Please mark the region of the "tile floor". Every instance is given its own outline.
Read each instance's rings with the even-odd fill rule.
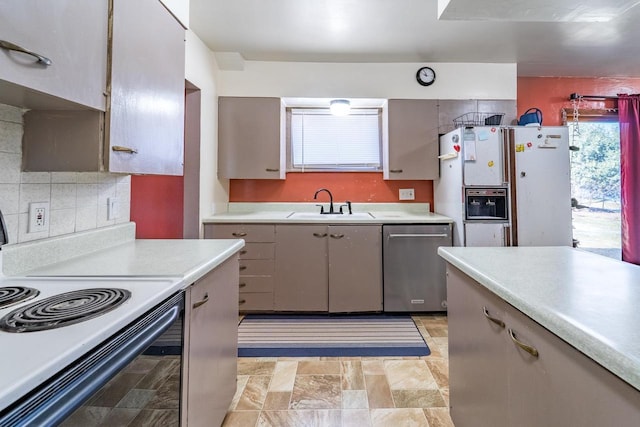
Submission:
[[[431,355],[423,357],[380,357],[250,358],[240,358],[238,362],[238,386],[236,394],[222,427],[368,427],[453,427],[448,408],[448,360],[447,317],[440,315],[420,315],[413,318],[431,350]]]

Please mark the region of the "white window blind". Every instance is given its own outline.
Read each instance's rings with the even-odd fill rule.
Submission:
[[[294,169],[301,169],[308,168],[312,169],[351,170],[376,170],[380,168],[381,146],[379,109],[354,109],[349,116],[332,116],[328,109],[291,109],[291,145],[292,165]]]

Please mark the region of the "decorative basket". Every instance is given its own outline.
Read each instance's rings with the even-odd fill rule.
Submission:
[[[505,115],[504,113],[486,112],[469,112],[458,117],[453,120],[455,127],[478,126],[497,126],[501,125],[503,116]]]

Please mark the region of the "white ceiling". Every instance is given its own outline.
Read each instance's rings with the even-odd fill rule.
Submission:
[[[229,52],[246,60],[322,62],[415,62],[426,63],[449,62],[518,63],[518,76],[613,76],[640,77],[640,0],[190,0],[190,28],[215,52]]]

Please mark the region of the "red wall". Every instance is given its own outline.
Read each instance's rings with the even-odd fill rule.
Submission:
[[[519,77],[517,83],[517,107],[518,115],[523,114],[528,108],[536,107],[543,111],[543,125],[562,125],[562,108],[571,108],[570,94],[612,96],[622,93],[631,94],[640,93],[640,78],[582,78],[560,77]],[[615,107],[615,99],[605,101],[584,101],[582,108],[590,108],[595,109]]]
[[[132,175],[131,180],[131,221],[136,222],[136,238],[149,239],[155,238],[160,239],[179,239],[183,237],[183,176]]]
[[[335,201],[370,202],[398,202],[398,189],[403,188],[415,188],[415,200],[410,202],[427,202],[433,204],[433,186],[432,181],[384,181],[382,173],[355,172],[351,173],[347,172],[332,173],[324,172],[306,172],[304,173],[286,173],[286,180],[230,180],[230,202],[312,202],[315,191],[321,188],[327,188],[332,192]],[[324,203],[328,195],[324,194],[321,199]]]

